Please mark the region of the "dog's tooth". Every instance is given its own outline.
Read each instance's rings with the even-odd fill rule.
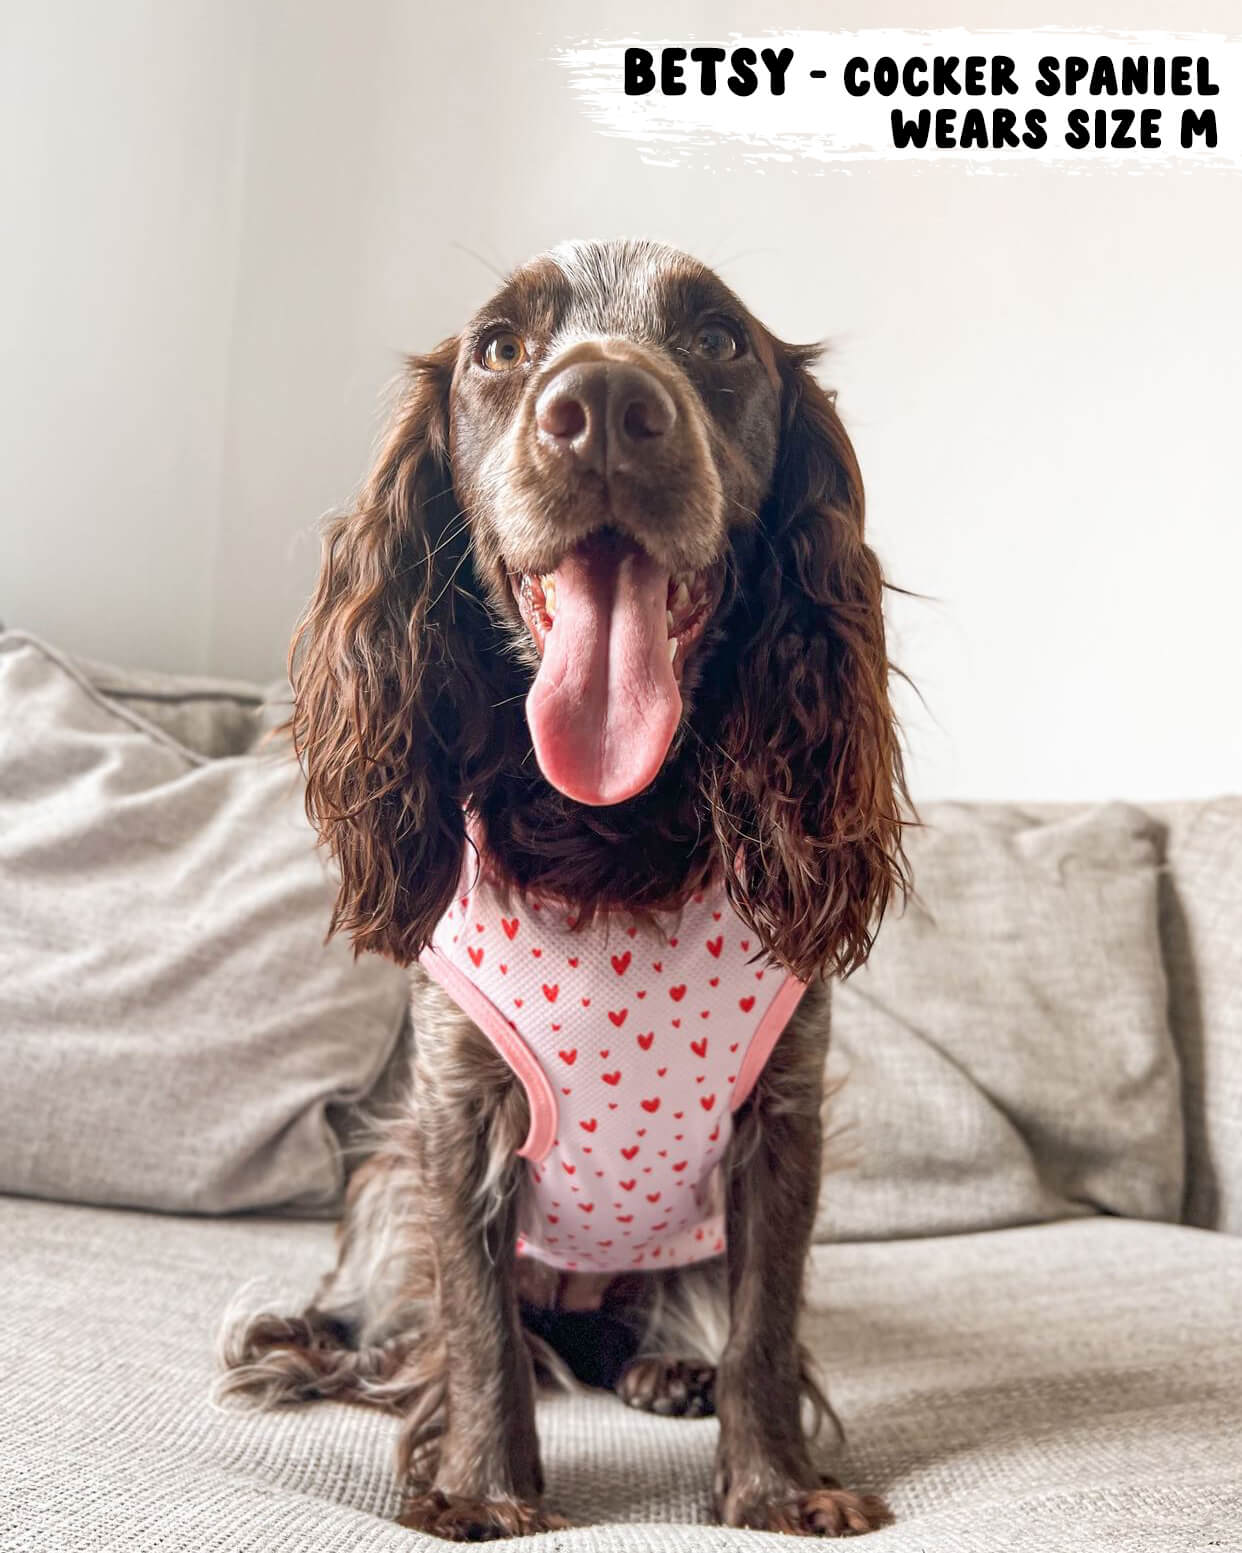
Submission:
[[[673,635],[675,625],[673,613],[670,611],[666,611],[666,625],[669,636]]]
[[[668,643],[668,654],[670,663],[674,660],[678,645],[678,639],[675,637],[670,637]]]

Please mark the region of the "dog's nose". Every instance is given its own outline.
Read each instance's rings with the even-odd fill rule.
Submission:
[[[635,464],[673,430],[677,411],[670,395],[652,373],[634,364],[612,360],[594,360],[574,363],[560,370],[544,387],[536,403],[536,433],[544,446],[572,456],[583,466],[604,475]]]

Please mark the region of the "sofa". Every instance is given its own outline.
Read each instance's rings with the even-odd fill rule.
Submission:
[[[1242,798],[1165,804],[925,804],[909,842],[917,894],[884,923],[869,965],[834,990],[827,1158],[803,1321],[846,1435],[821,1442],[824,1463],[852,1486],[884,1494],[895,1521],[869,1538],[877,1553],[1242,1549]],[[400,973],[323,939],[332,881],[302,816],[298,775],[279,730],[284,689],[128,672],[70,657],[25,632],[0,631],[0,1216],[4,1287],[0,1310],[0,1548],[43,1553],[152,1550],[371,1553],[436,1545],[397,1526],[392,1417],[331,1403],[266,1414],[227,1410],[212,1400],[216,1332],[237,1299],[305,1300],[332,1256],[333,1222],[367,1105],[385,1093],[411,1032]],[[538,1402],[548,1499],[574,1526],[543,1540],[568,1550],[756,1549],[768,1538],[711,1524],[709,1492],[716,1423],[644,1416],[586,1390]]]

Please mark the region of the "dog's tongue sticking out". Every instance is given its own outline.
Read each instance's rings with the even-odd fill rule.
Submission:
[[[556,617],[546,639],[541,665],[525,707],[539,766],[547,780],[565,795],[584,804],[608,806],[641,792],[659,772],[680,721],[681,700],[671,663],[667,622],[669,574],[636,545],[610,536],[597,536],[578,546],[554,572]]]

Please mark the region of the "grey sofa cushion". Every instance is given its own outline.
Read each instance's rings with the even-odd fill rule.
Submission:
[[[1242,1507],[1236,1448],[1242,1341],[1236,1310],[1242,1242],[1183,1227],[1095,1219],[968,1236],[816,1248],[804,1332],[820,1362],[849,1437],[844,1452],[826,1445],[825,1463],[851,1484],[884,1492],[898,1520],[865,1541],[877,1553],[1189,1553],[1236,1546]],[[252,1278],[304,1301],[333,1253],[328,1226],[256,1219],[214,1222],[0,1200],[0,1242],[6,1247],[5,1370],[0,1416],[0,1546],[26,1553],[139,1553],[174,1547],[178,1553],[441,1553],[443,1544],[393,1525],[401,1492],[391,1467],[397,1420],[362,1408],[327,1403],[265,1415],[229,1413],[209,1405],[212,1332],[237,1285]],[[546,1545],[568,1553],[787,1553],[789,1541],[708,1526],[715,1422],[652,1418],[595,1393],[540,1403],[539,1420],[549,1498],[579,1529],[513,1550]]]
[[[819,1236],[847,1239],[956,1232],[1098,1212],[1176,1221],[1183,1191],[1183,1151],[1178,1062],[1169,1029],[1157,915],[1158,827],[1136,809],[1117,803],[1041,820],[1012,807],[936,804],[908,839],[918,895],[904,914],[886,920],[868,965],[834,991],[834,1050],[829,1072],[847,1079],[830,1107],[832,1169],[822,1191]]]
[[[1169,971],[1171,1020],[1180,1043],[1184,1072],[1188,1167],[1185,1219],[1189,1223],[1242,1235],[1242,797],[1225,797],[1199,805],[1169,828],[1169,868],[1161,898],[1161,920]]]
[[[11,630],[0,641],[0,1190],[92,1202],[211,1212],[266,1206],[328,1207],[338,1198],[342,1167],[326,1108],[369,1087],[397,1039],[407,1006],[404,976],[378,959],[355,962],[344,944],[323,945],[332,887],[302,812],[300,775],[283,746],[252,748],[264,718],[260,698],[242,687],[175,682],[75,666],[38,641]],[[164,728],[136,709],[140,704],[165,720]]]

